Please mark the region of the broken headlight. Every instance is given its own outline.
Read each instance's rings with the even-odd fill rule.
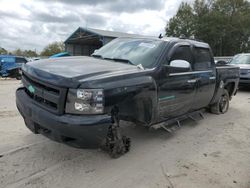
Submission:
[[[67,97],[65,112],[71,114],[102,114],[104,111],[104,101],[103,90],[101,89],[69,89]]]

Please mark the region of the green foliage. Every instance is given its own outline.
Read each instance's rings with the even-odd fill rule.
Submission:
[[[38,55],[36,51],[30,50],[26,50],[25,49],[24,54],[23,56],[28,57],[37,57]]]
[[[22,56],[23,55],[23,51],[22,50],[18,48],[18,49],[15,50],[11,53],[14,55],[18,56]]]
[[[202,40],[210,44],[213,50],[215,55],[233,55],[237,53],[246,52],[250,52],[250,2],[246,0],[197,0],[191,5],[186,3],[182,3],[179,8],[176,15],[168,21],[166,28],[166,35],[178,37],[182,34],[184,34],[189,38],[192,34],[198,39]]]
[[[46,46],[43,50],[40,55],[43,56],[47,56],[47,57],[57,53],[63,52],[65,50],[64,47],[64,43],[62,42],[54,42]],[[39,54],[34,50],[23,50],[19,48],[11,52],[9,52],[3,48],[0,47],[0,54],[7,54],[19,56],[30,57],[37,57]]]
[[[45,47],[41,53],[41,56],[50,56],[55,54],[58,53],[65,51],[64,47],[64,43],[62,42],[54,42],[50,44]]]
[[[183,35],[187,36],[191,36],[193,33],[194,29],[194,25],[193,21],[194,17],[193,11],[191,6],[187,3],[182,2],[177,13],[175,17],[171,18],[169,22],[166,27],[166,35],[171,36],[179,36],[183,34]]]
[[[5,55],[8,54],[8,51],[5,49],[1,47],[0,48],[0,53],[1,55]]]
[[[30,57],[36,57],[39,55],[35,52],[37,51],[29,50],[22,50],[18,48],[19,49],[17,49],[10,53],[13,55],[19,56]]]

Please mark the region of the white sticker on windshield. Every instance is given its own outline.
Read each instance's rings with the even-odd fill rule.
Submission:
[[[149,48],[154,48],[155,46],[155,44],[149,43],[143,43],[143,42],[139,44],[139,46]]]

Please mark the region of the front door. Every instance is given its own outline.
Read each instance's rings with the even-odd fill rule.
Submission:
[[[160,120],[172,118],[187,113],[191,109],[191,105],[193,101],[195,93],[196,81],[196,75],[192,73],[192,69],[184,71],[179,70],[169,72],[168,69],[172,70],[168,63],[174,60],[183,60],[188,61],[191,65],[193,62],[193,56],[189,45],[182,46],[177,46],[174,50],[172,54],[169,59],[163,67],[166,69],[162,77],[159,82],[158,102],[158,106],[159,116]]]

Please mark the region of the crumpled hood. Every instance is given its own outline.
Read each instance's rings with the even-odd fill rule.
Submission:
[[[130,73],[141,72],[142,70],[135,66],[128,64],[99,59],[98,58],[83,56],[77,57],[65,57],[35,61],[28,63],[23,67],[23,71],[31,76],[36,78],[53,84],[62,85],[70,85],[66,82],[74,82],[79,84],[80,81],[89,80],[97,78],[99,79],[103,77],[109,77],[117,75],[129,74]],[[69,84],[72,85],[73,83]]]

